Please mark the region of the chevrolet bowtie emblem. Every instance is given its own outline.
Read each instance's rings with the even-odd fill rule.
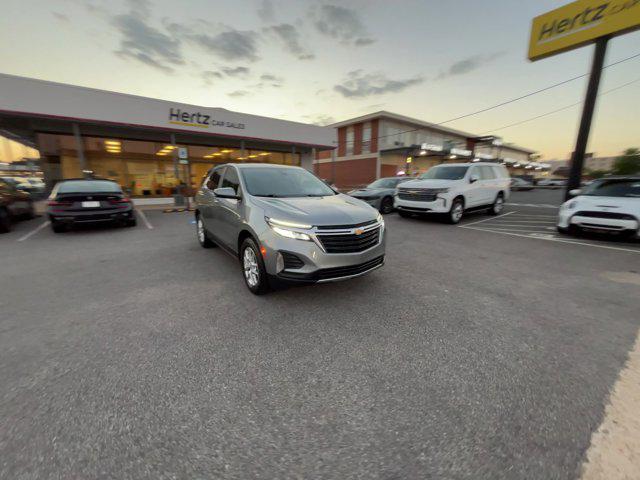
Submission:
[[[365,231],[362,229],[357,229],[354,231],[355,235],[360,235]]]

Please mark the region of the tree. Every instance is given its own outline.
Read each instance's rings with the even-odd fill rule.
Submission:
[[[629,148],[619,157],[614,161],[613,173],[617,175],[631,175],[640,173],[640,149],[636,148]]]
[[[609,174],[609,172],[605,170],[588,170],[586,176],[591,178],[594,179],[598,179],[603,177],[608,174]]]

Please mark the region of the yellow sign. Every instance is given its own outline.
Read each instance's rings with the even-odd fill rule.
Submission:
[[[533,21],[529,49],[529,59],[533,61],[583,46],[594,41],[598,38],[609,35],[619,35],[640,28],[640,0],[579,0],[537,17]]]

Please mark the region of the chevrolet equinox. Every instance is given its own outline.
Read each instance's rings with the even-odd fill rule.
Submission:
[[[385,247],[384,222],[380,213],[364,202],[336,192],[311,173],[300,167],[260,164],[228,164],[215,167],[209,171],[195,197],[195,214],[197,237],[201,246],[207,248],[218,246],[234,254],[240,261],[246,285],[253,294],[264,294],[275,281],[315,283],[342,280],[363,275],[382,266],[384,262]]]

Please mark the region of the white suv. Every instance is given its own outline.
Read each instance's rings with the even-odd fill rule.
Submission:
[[[459,163],[457,164],[444,164],[433,167],[413,181],[402,183],[396,191],[394,205],[401,216],[405,217],[420,214],[434,213],[445,214],[448,221],[453,224],[458,223],[466,210],[487,209],[490,214],[496,215],[500,213],[510,193],[510,178],[508,172],[504,166],[493,163]]]

